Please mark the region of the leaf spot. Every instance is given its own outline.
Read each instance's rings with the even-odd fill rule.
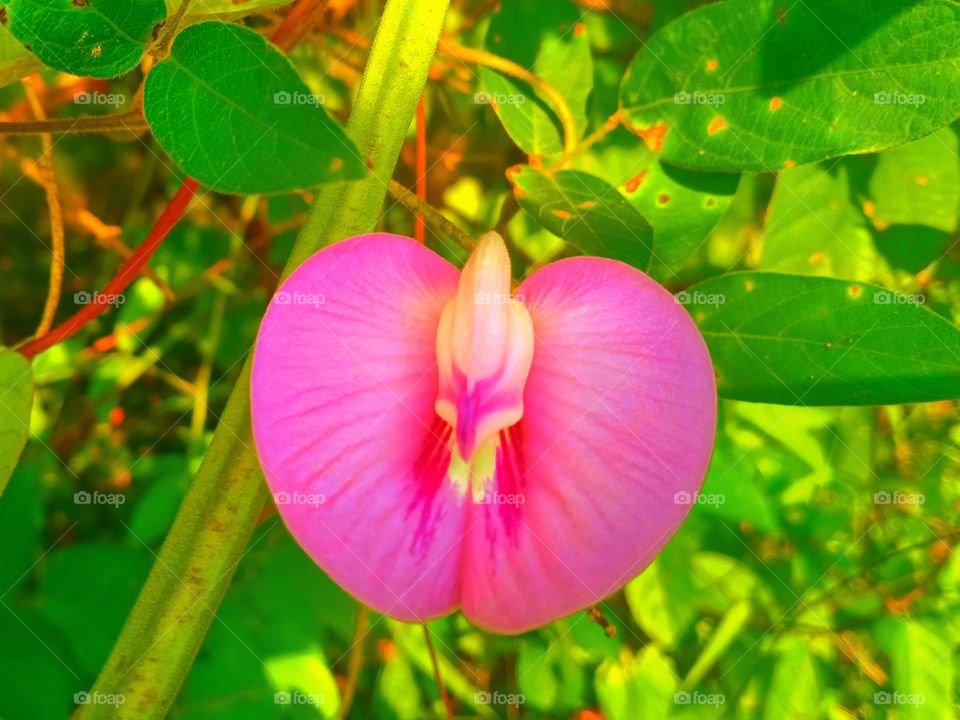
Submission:
[[[634,131],[644,142],[651,151],[656,153],[662,150],[664,138],[668,130],[668,126],[664,123],[658,123],[647,128]]]
[[[624,186],[626,191],[629,193],[634,193],[639,188],[646,178],[648,171],[644,170],[627,180]]]
[[[727,124],[724,118],[718,116],[713,119],[708,126],[707,130],[708,134],[712,136],[721,131],[727,128]]]

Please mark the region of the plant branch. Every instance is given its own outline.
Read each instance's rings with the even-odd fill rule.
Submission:
[[[193,0],[181,0],[181,1],[175,13],[167,22],[162,36],[155,49],[155,53],[158,57],[162,57],[166,55]]]
[[[563,95],[551,84],[517,63],[487,51],[466,47],[445,39],[441,38],[438,47],[438,53],[468,63],[485,66],[524,81],[540,92],[553,108],[559,119],[563,130],[565,154],[572,154],[577,148],[577,132],[575,119]],[[358,33],[338,28],[330,28],[328,31],[357,47],[366,47],[365,38]]]
[[[141,134],[149,130],[149,126],[138,110],[123,113],[101,116],[90,116],[78,118],[67,118],[45,119],[23,122],[0,122],[0,135],[15,136],[53,134],[79,134],[121,132]]]
[[[125,696],[123,706],[83,705],[77,713],[82,720],[158,720],[166,716],[199,649],[262,512],[270,498],[254,448],[250,416],[250,361],[248,357],[198,472],[184,500],[145,585],[93,688],[95,692]],[[362,180],[324,186],[299,236],[283,274],[287,275],[319,248],[377,227],[391,176],[425,82],[449,0],[388,0],[378,26],[377,34],[347,128],[372,171]]]
[[[423,218],[425,222],[437,235],[444,235],[454,240],[468,251],[473,249],[476,244],[475,240],[447,218],[441,212],[422,200],[415,194],[395,180],[391,179],[388,184],[389,193],[399,202],[411,212]]]
[[[50,216],[52,248],[49,286],[41,319],[35,334],[43,336],[51,327],[61,295],[65,263],[65,236],[63,215],[53,161],[53,143],[50,133],[41,134],[42,153],[38,163],[40,167],[40,180],[45,192]],[[29,78],[25,79],[22,83],[27,100],[36,119],[40,121],[47,120],[42,104]]]

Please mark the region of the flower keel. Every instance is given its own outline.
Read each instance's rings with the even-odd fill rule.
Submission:
[[[454,429],[459,454],[468,464],[481,447],[496,439],[499,432],[516,424],[523,417],[523,393],[533,358],[533,325],[527,308],[510,294],[511,274],[509,257],[503,240],[494,232],[484,236],[464,267],[455,296],[443,309],[437,333],[437,351],[439,382],[436,413]]]

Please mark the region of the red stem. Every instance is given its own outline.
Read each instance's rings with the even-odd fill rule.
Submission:
[[[426,130],[425,107],[422,94],[417,106],[416,119],[417,142],[416,151],[416,189],[417,197],[424,203],[427,199],[427,181],[426,177],[427,169],[426,164],[427,158],[426,149]],[[425,244],[425,222],[421,213],[416,213],[415,218],[415,238],[420,244]]]
[[[141,271],[156,250],[185,212],[200,184],[192,178],[186,178],[183,182],[177,192],[152,227],[147,237],[125,262],[99,295],[107,297],[119,295]],[[98,302],[92,300],[65,321],[48,332],[30,341],[20,348],[19,352],[29,359],[50,347],[71,337],[88,323],[111,307],[110,302]]]

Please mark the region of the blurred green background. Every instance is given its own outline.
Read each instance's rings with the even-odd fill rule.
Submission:
[[[493,637],[456,616],[429,624],[457,717],[631,720],[635,718],[954,718],[960,615],[960,502],[960,405],[955,401],[881,407],[819,409],[721,401],[715,456],[701,497],[687,521],[651,567],[600,606],[616,637],[583,612],[519,637]],[[107,657],[193,477],[308,207],[308,192],[266,198],[203,194],[116,307],[69,340],[37,357],[31,439],[0,502],[0,717],[10,720],[66,718]],[[349,718],[442,718],[443,709],[421,628],[366,612],[307,559],[273,513],[263,517],[171,714],[175,718],[335,718],[349,706]],[[960,316],[958,135],[956,125],[896,149],[742,178],[725,215],[688,260],[659,276],[672,292],[731,269],[763,269],[865,281],[925,296],[928,307],[955,322]],[[66,136],[58,136],[53,156],[67,217],[67,270],[58,320],[77,310],[73,294],[102,287],[147,230],[177,186],[178,172],[149,137]],[[505,169],[528,158],[512,143],[489,106],[475,103],[476,74],[441,56],[426,94],[430,202],[473,236],[500,225],[517,249],[517,276],[535,263],[568,251],[560,240],[515,207]],[[41,149],[36,138],[0,138],[0,341],[13,346],[33,333],[47,292],[50,224],[43,189],[28,172]],[[593,84],[585,119],[596,128],[617,109],[617,90],[625,67],[652,32],[697,2],[580,3],[592,57]],[[293,52],[294,63],[342,122],[367,52],[321,27]],[[575,166],[622,186],[641,152],[636,137],[621,128],[576,158]],[[82,87],[133,99],[140,78],[87,82],[45,69],[48,109],[63,116],[111,111],[57,101]],[[493,2],[455,2],[445,32],[466,47],[482,46]],[[377,3],[332,2],[328,23],[366,33],[378,13]],[[381,227],[411,235],[412,216],[390,200]],[[0,91],[0,108],[11,118],[24,109],[23,88],[16,82]],[[412,132],[395,178],[413,186],[414,141]],[[278,18],[269,7],[247,24],[266,28]],[[430,246],[455,260],[463,252],[434,237]]]

